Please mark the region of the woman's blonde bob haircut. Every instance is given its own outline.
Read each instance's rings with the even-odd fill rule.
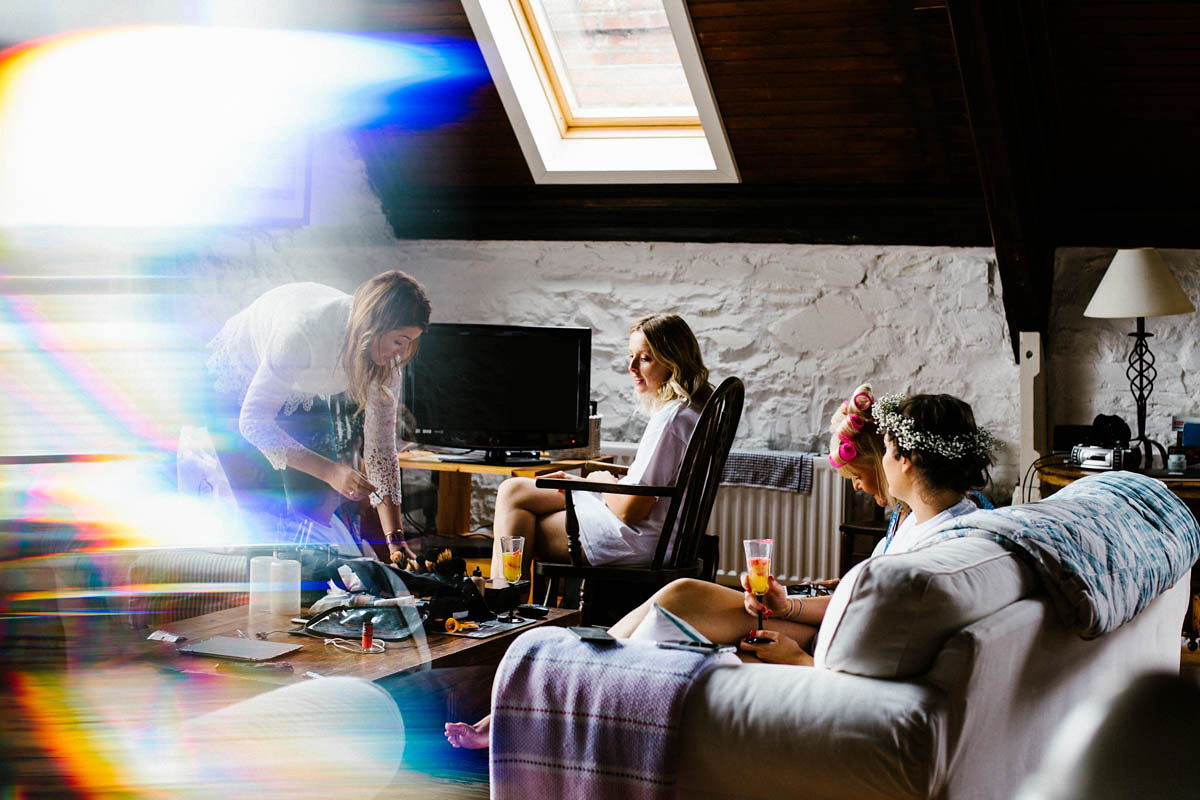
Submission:
[[[675,400],[683,400],[702,407],[714,390],[709,381],[709,370],[704,364],[697,339],[685,321],[676,314],[654,314],[640,318],[630,326],[630,334],[641,332],[652,355],[670,369],[670,375],[659,390],[654,405],[658,407]]]
[[[432,308],[423,288],[415,279],[398,269],[382,273],[362,283],[355,292],[352,303],[347,336],[341,358],[349,380],[348,393],[361,409],[365,408],[371,385],[384,387],[390,384],[396,372],[417,353],[416,343],[403,359],[379,366],[371,360],[371,349],[376,338],[386,332],[408,327],[418,327],[423,331],[428,327]]]

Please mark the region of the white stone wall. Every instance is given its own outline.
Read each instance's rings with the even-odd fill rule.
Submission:
[[[735,374],[747,384],[747,400],[737,442],[741,446],[807,450],[825,447],[828,420],[835,406],[861,381],[870,380],[879,392],[949,392],[970,401],[980,421],[1007,443],[1017,442],[1017,369],[1011,356],[991,249],[730,244],[415,241],[397,243],[403,267],[424,281],[436,305],[435,318],[451,321],[587,325],[593,329],[593,395],[604,418],[604,438],[636,441],[641,429],[625,368],[628,322],[642,314],[669,310],[683,315],[696,332],[715,380]],[[1015,448],[1000,454],[995,474],[1000,497],[1016,482]],[[532,364],[529,380],[537,380],[537,365]]]

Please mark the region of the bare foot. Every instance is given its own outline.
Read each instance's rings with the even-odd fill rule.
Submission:
[[[445,735],[451,745],[456,748],[479,749],[489,748],[490,714],[473,725],[459,722],[445,723]]]

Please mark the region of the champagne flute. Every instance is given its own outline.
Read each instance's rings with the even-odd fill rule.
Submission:
[[[520,580],[522,570],[523,548],[524,538],[503,536],[500,541],[502,560],[502,569],[504,579],[511,584],[515,583]],[[521,619],[515,616],[511,607],[506,617],[500,619],[505,622],[516,622]]]
[[[758,630],[762,629],[763,622],[762,609],[763,598],[769,587],[769,577],[771,573],[771,559],[773,544],[773,539],[755,539],[753,540],[744,540],[744,547],[748,571],[748,581],[751,589],[759,603],[758,618]]]

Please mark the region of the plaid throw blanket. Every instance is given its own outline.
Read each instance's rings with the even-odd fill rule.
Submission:
[[[728,453],[721,484],[785,490],[808,494],[812,488],[813,453],[748,449],[734,449]]]
[[[1016,552],[1035,567],[1063,623],[1083,639],[1093,639],[1122,625],[1188,572],[1200,553],[1200,529],[1187,506],[1159,481],[1131,472],[1113,472],[1085,476],[1042,501],[964,515],[937,528],[931,540],[965,536],[987,536]]]
[[[494,800],[541,798],[594,798],[617,797],[628,800],[674,797],[677,728],[687,690],[714,661],[710,655],[658,648],[652,643],[625,640],[609,645],[587,644],[562,628],[540,628],[519,636],[504,655],[493,687],[490,762],[491,796]]]

